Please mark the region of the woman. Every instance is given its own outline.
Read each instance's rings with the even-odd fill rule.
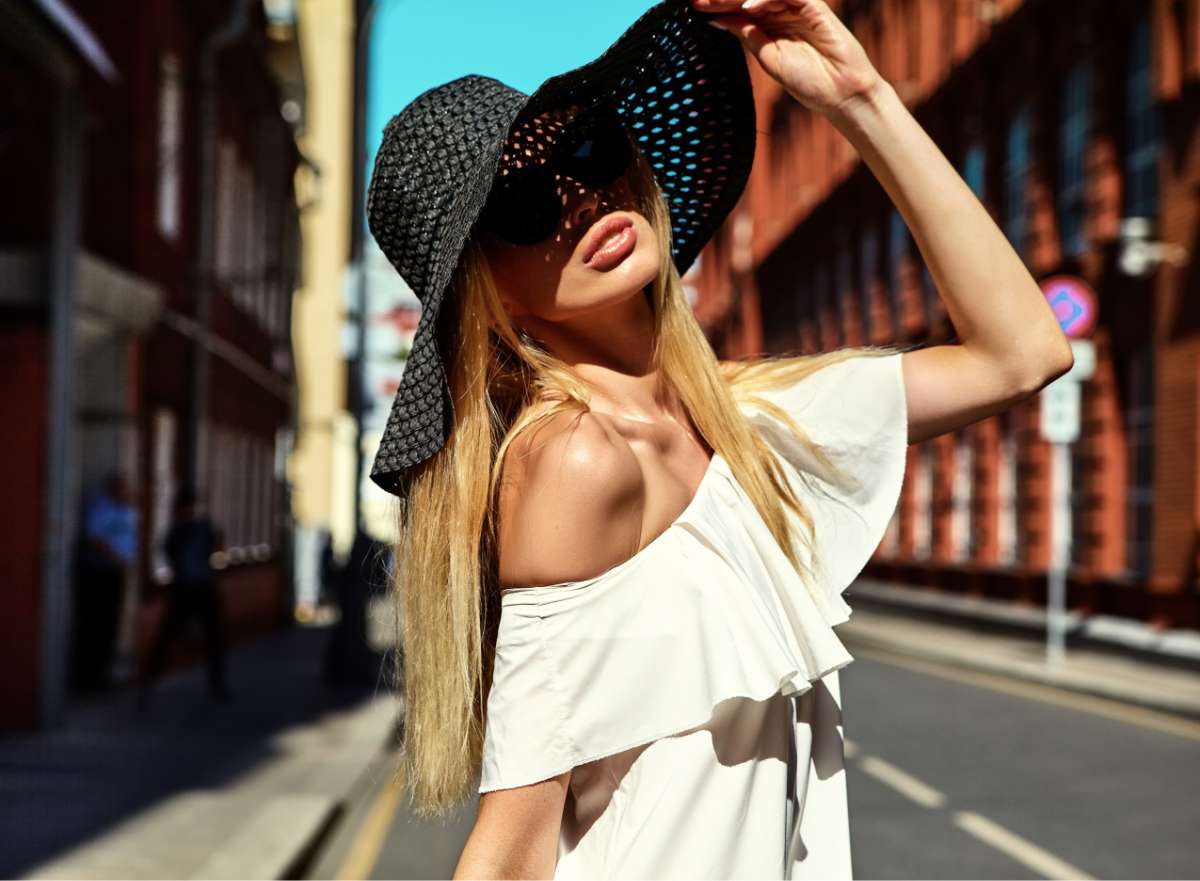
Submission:
[[[402,769],[419,815],[445,813],[479,785],[480,810],[454,877],[847,877],[851,875],[837,671],[852,660],[832,630],[851,613],[841,595],[877,546],[898,499],[908,446],[1011,407],[1071,366],[1071,352],[1037,286],[983,209],[873,68],[856,40],[821,0],[667,0],[651,9],[596,61],[547,82],[529,97],[483,77],[467,77],[426,93],[389,122],[369,190],[370,230],[424,305],[421,324],[371,476],[400,499],[396,589],[404,625],[405,740]],[[828,117],[856,146],[908,220],[963,342],[906,353],[882,346],[719,364],[691,315],[679,278],[742,194],[753,152],[753,108],[743,48],[805,106]]]

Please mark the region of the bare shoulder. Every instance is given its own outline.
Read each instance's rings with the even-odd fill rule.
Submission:
[[[502,471],[499,501],[499,573],[502,587],[549,585],[597,576],[635,553],[639,539],[645,491],[642,469],[627,441],[595,414],[574,412],[560,413],[527,430],[510,444]]]

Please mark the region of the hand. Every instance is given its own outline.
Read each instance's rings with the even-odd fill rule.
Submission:
[[[790,95],[810,109],[827,116],[835,115],[861,99],[869,97],[883,80],[859,42],[823,0],[692,0],[693,7],[700,12],[713,13],[712,24],[733,33],[754,56],[764,71],[779,82]]]

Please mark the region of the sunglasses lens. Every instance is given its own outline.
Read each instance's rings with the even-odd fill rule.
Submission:
[[[534,244],[548,238],[557,228],[561,217],[560,204],[548,169],[544,165],[514,170],[497,178],[479,221],[482,227],[514,244]]]
[[[632,158],[632,151],[627,132],[614,110],[599,110],[578,119],[578,124],[571,133],[566,136],[560,148],[560,165],[565,173],[584,184],[591,186],[606,186],[617,180],[627,169]]]
[[[552,145],[549,159],[536,165],[512,168],[497,177],[479,221],[481,227],[514,244],[537,244],[553,234],[561,221],[561,205],[555,175],[563,174],[586,186],[603,187],[612,184],[626,172],[633,158],[630,137],[615,108],[603,103],[582,111],[566,126]]]

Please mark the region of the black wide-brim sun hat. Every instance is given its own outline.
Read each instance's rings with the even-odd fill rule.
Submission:
[[[455,423],[447,370],[454,353],[447,351],[447,322],[438,320],[459,259],[486,202],[512,129],[556,108],[606,102],[615,108],[651,167],[668,203],[672,232],[672,258],[683,275],[738,201],[750,173],[755,148],[755,109],[745,54],[736,37],[706,23],[710,16],[693,10],[690,0],[664,0],[648,10],[596,60],[548,79],[529,96],[487,76],[468,75],[424,92],[387,123],[367,192],[368,227],[387,258],[423,305],[421,317],[371,472],[372,481],[390,493],[401,494],[404,474],[443,448]]]

